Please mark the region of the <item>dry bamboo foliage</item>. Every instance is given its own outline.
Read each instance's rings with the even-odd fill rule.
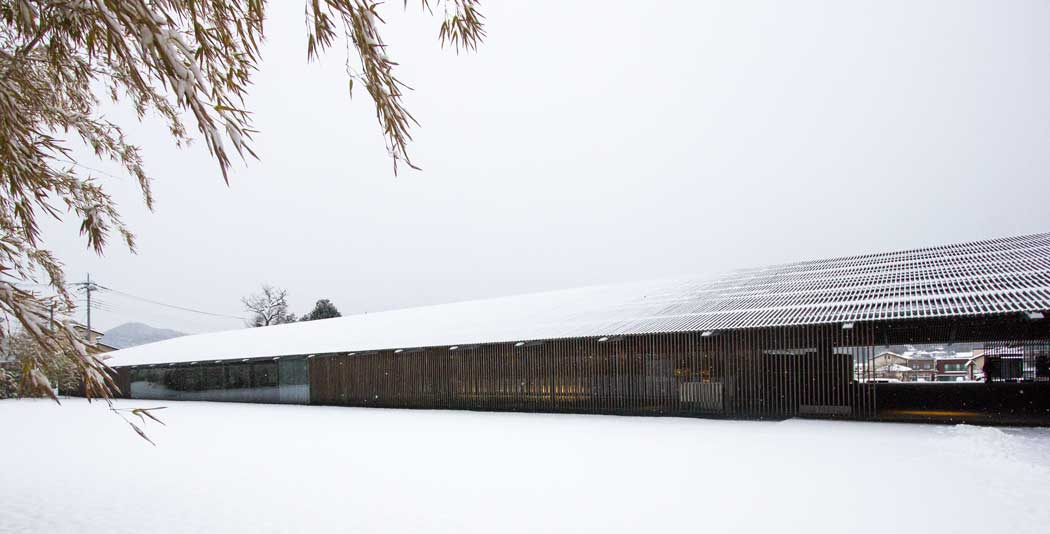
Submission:
[[[149,180],[139,148],[127,139],[121,126],[105,119],[99,109],[103,98],[132,105],[141,120],[149,113],[164,121],[176,145],[185,147],[194,138],[183,121],[189,116],[227,183],[234,151],[240,158],[257,157],[252,148],[253,125],[244,100],[259,62],[266,8],[264,0],[0,0],[0,310],[9,325],[19,325],[53,358],[69,358],[83,375],[88,398],[110,398],[116,387],[103,360],[93,354],[70,322],[50,320],[50,305],[41,294],[24,288],[24,282],[43,282],[57,295],[56,316],[63,317],[74,309],[60,261],[43,246],[37,216],[76,217],[88,246],[101,255],[113,234],[134,252],[135,241],[112,200],[84,162],[75,160],[69,144],[78,141],[91,148],[98,160],[112,162],[138,181],[146,207],[154,205]],[[311,61],[334,44],[341,32],[360,67],[351,71],[351,92],[355,81],[361,83],[371,97],[396,172],[400,162],[414,168],[407,150],[416,121],[401,102],[406,86],[395,75],[396,62],[390,59],[380,32],[384,23],[378,13],[378,4],[361,0],[306,0],[307,56]],[[459,49],[474,50],[485,34],[477,0],[422,0],[423,9],[444,8],[438,39]],[[31,359],[22,371],[22,387],[43,395],[51,391],[41,359]]]

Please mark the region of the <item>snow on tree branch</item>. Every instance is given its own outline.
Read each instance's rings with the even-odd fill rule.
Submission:
[[[146,208],[153,209],[153,195],[140,148],[127,139],[121,126],[106,120],[100,110],[103,98],[133,107],[140,120],[150,113],[164,121],[176,146],[188,146],[193,139],[183,120],[189,116],[228,184],[232,153],[242,158],[257,157],[252,147],[253,126],[245,102],[252,75],[260,62],[266,0],[0,0],[0,314],[8,320],[0,332],[0,340],[17,324],[44,348],[44,356],[29,358],[22,373],[22,385],[42,393],[51,391],[45,373],[48,358],[68,358],[83,374],[87,394],[108,399],[115,387],[105,363],[88,352],[86,343],[69,323],[50,320],[51,303],[16,284],[43,280],[57,294],[54,303],[60,313],[72,312],[72,300],[65,286],[62,265],[42,243],[38,217],[76,217],[88,246],[101,255],[114,235],[134,252],[136,238],[123,222],[112,199],[83,163],[75,159],[69,143],[78,142],[91,149],[96,159],[113,163],[138,181]],[[307,56],[312,60],[334,43],[338,26],[360,64],[359,77],[376,106],[376,114],[396,171],[400,162],[414,168],[406,150],[416,121],[402,103],[403,89],[380,33],[383,23],[376,3],[360,0],[306,0]],[[440,43],[471,51],[486,36],[476,0],[421,0],[423,9],[444,8],[445,14],[438,35]]]

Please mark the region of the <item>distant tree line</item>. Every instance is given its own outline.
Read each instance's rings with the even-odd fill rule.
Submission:
[[[341,314],[333,303],[328,299],[321,299],[317,301],[311,311],[299,317],[289,311],[288,294],[286,289],[274,287],[264,284],[259,292],[250,295],[241,299],[244,309],[250,313],[249,325],[253,327],[259,327],[298,322],[341,317]]]

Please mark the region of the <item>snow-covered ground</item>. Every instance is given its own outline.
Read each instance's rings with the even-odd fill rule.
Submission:
[[[157,446],[148,445],[102,405],[69,399],[60,407],[45,401],[0,401],[0,532],[419,532],[434,533],[499,532],[745,532],[749,533],[818,532],[1046,532],[1050,525],[1050,429],[1012,429],[808,421],[748,422],[654,418],[421,411],[181,402],[123,401],[120,407],[168,405],[160,414],[168,426],[148,425]]]

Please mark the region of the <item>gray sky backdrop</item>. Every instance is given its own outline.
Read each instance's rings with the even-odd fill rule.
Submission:
[[[289,288],[294,312],[304,313],[317,298],[331,298],[345,314],[569,287],[686,274],[711,275],[734,268],[1050,230],[1050,1],[693,1],[687,2],[490,0],[483,5],[490,37],[476,54],[441,50],[436,37],[440,19],[394,1],[382,7],[390,56],[401,63],[400,77],[415,88],[405,102],[421,123],[410,151],[423,170],[393,176],[369,99],[361,88],[349,99],[341,44],[319,63],[307,64],[302,1],[271,1],[264,58],[249,104],[256,114],[258,160],[239,166],[227,188],[202,143],[180,152],[156,120],[137,125],[128,111],[111,112],[143,147],[155,182],[156,212],[148,213],[132,180],[102,176],[141,243],[137,256],[114,245],[102,259],[88,251],[73,222],[47,226],[47,239],[66,264],[72,282],[89,273],[101,284],[150,299],[222,314],[244,315],[238,300],[264,282]],[[239,327],[238,321],[168,309],[104,292],[93,320],[102,329],[132,320],[193,332]]]

